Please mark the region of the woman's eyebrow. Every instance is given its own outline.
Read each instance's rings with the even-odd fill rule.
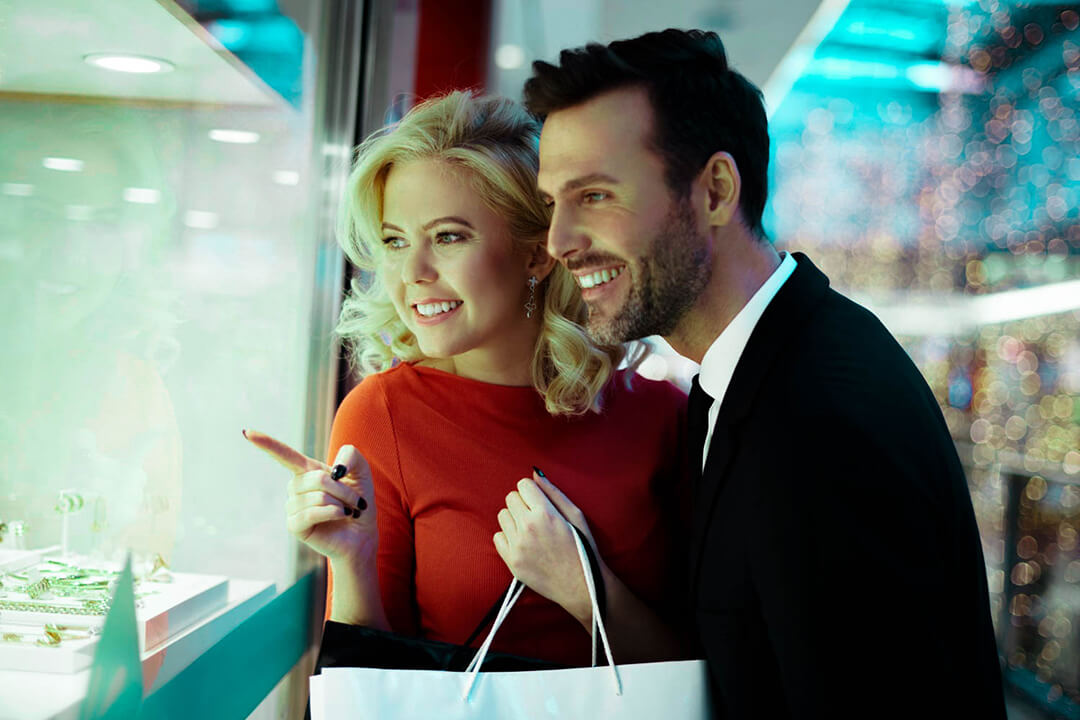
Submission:
[[[439,224],[448,222],[460,224],[470,229],[476,230],[466,219],[458,216],[445,216],[443,217],[437,218],[425,224],[421,229],[425,231],[429,230]]]
[[[425,232],[440,224],[448,222],[460,224],[472,230],[475,230],[474,226],[467,220],[459,216],[444,216],[430,221],[421,228]],[[382,229],[387,230],[392,230],[398,232],[405,232],[403,229],[389,222],[382,222]]]

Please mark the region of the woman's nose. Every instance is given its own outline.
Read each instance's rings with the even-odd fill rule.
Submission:
[[[434,281],[438,275],[430,249],[423,243],[418,243],[406,251],[407,255],[402,265],[402,280],[407,284],[417,284]]]

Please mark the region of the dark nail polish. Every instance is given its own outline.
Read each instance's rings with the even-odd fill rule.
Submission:
[[[367,503],[365,499],[361,497],[357,500],[356,506],[358,510],[362,511],[367,509]]]
[[[546,479],[546,475],[538,468],[534,464],[533,469],[538,476],[542,478]]]
[[[247,435],[247,431],[246,429],[242,429],[242,434],[245,438],[245,440],[248,436]]]
[[[359,518],[362,511],[358,509],[354,509],[352,513],[352,517],[355,518]]]
[[[332,480],[338,481],[347,474],[347,467],[341,464],[338,464],[333,467],[330,475]]]

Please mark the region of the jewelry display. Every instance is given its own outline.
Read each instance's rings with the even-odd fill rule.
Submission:
[[[59,493],[53,509],[62,516],[61,529],[61,542],[62,554],[67,555],[70,551],[69,537],[70,539],[71,516],[83,509],[85,502],[82,494],[74,490],[64,490]]]
[[[37,632],[31,631],[29,627],[25,628],[11,626],[0,633],[0,640],[9,643],[31,644],[42,647],[60,647],[64,641],[77,641],[95,639],[99,634],[98,630],[89,626],[75,625],[60,625],[47,623]]]
[[[6,643],[15,643],[30,644],[45,647],[58,647],[62,641],[61,634],[44,629],[40,635],[36,635],[32,633],[10,632],[3,632],[0,636],[0,640]]]
[[[16,520],[7,523],[7,532],[10,537],[11,548],[17,550],[21,550],[25,549],[25,522]]]
[[[119,566],[74,555],[55,554],[59,547],[39,553],[24,551],[32,557],[30,562],[7,565],[9,569],[0,571],[0,669],[21,669],[32,667],[41,672],[75,672],[86,666],[93,644],[99,637],[109,611],[121,571]],[[217,576],[174,573],[164,556],[158,554],[133,564],[137,638],[142,651],[157,647],[185,629],[225,606],[228,595],[228,579]],[[56,508],[77,511],[79,500],[76,493],[62,493]]]

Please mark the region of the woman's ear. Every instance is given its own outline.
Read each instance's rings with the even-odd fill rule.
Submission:
[[[548,253],[546,246],[546,233],[537,243],[528,260],[526,271],[531,276],[535,276],[540,283],[551,273],[557,261]]]

